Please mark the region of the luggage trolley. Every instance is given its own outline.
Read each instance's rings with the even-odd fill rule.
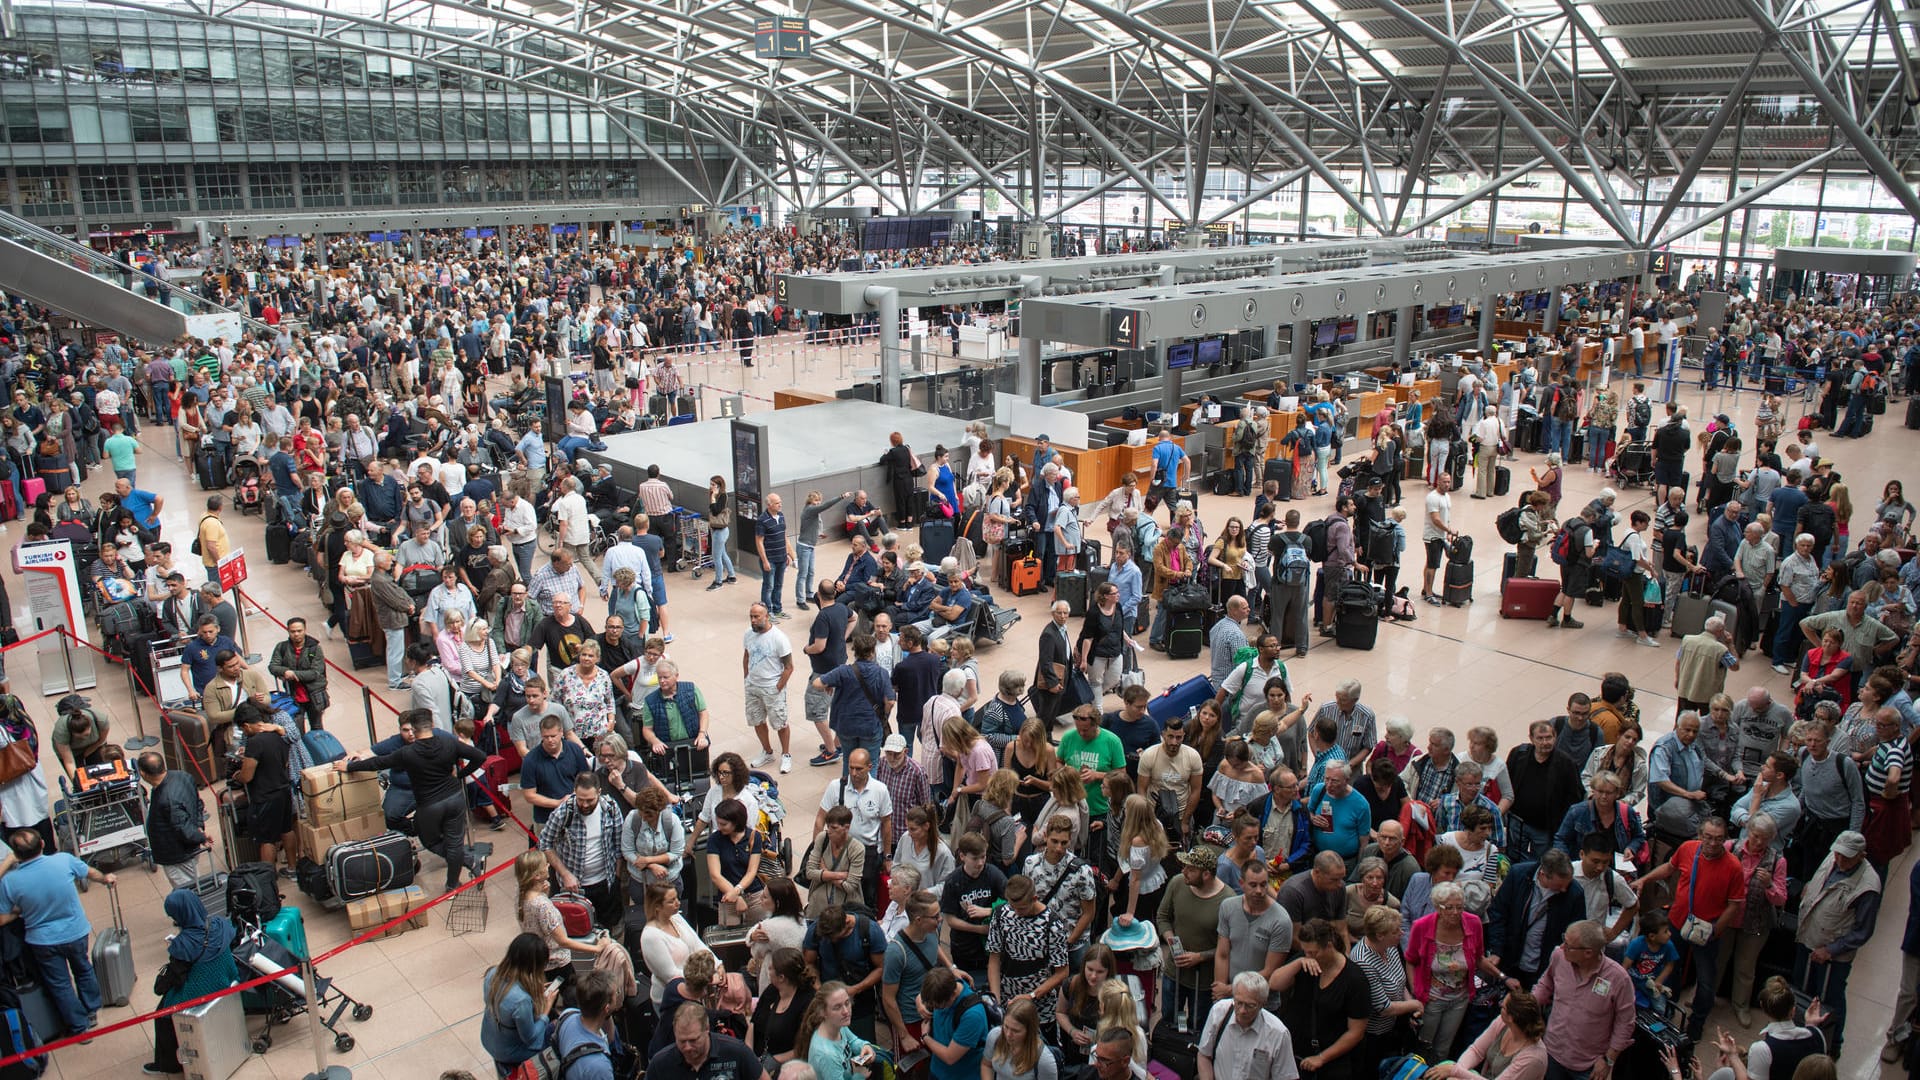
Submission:
[[[681,507],[675,507],[673,512],[678,530],[680,546],[680,560],[679,569],[691,570],[691,579],[699,581],[702,571],[714,567],[710,527],[704,514]]]
[[[54,805],[53,822],[61,847],[102,871],[142,859],[150,872],[154,866],[144,827],[144,808],[138,783],[128,770],[124,758],[82,768],[73,787],[64,775],[59,779],[63,797]]]

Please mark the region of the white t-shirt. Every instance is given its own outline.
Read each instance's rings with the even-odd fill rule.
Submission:
[[[864,790],[856,788],[844,780],[830,782],[823,792],[820,810],[827,811],[841,804],[852,812],[851,835],[854,841],[871,848],[880,844],[880,828],[882,821],[894,812],[889,789],[870,775]]]
[[[1423,519],[1423,540],[1446,539],[1446,531],[1434,523],[1433,516],[1438,513],[1441,524],[1450,526],[1451,496],[1434,489],[1427,494],[1425,502],[1426,515]]]
[[[747,687],[769,691],[777,687],[785,666],[784,660],[791,656],[791,642],[779,627],[771,627],[762,634],[749,629],[743,636],[743,646],[748,659]]]
[[[570,868],[579,881],[584,885],[598,884],[606,880],[612,871],[606,858],[604,845],[596,842],[590,842],[582,846],[577,865]],[[600,815],[608,812],[609,802],[604,799],[597,801],[593,813],[582,815],[585,826],[586,837],[593,838],[600,836],[601,826],[599,820]]]
[[[1637,567],[1643,561],[1649,559],[1650,551],[1646,538],[1639,532],[1629,531],[1621,542],[1622,547],[1626,550]]]
[[[561,538],[566,544],[586,545],[592,537],[585,498],[576,490],[569,492],[556,501],[553,510],[561,525]]]

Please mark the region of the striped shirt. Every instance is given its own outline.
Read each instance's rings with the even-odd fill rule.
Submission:
[[[1873,751],[1866,768],[1866,783],[1870,797],[1879,795],[1885,788],[1891,771],[1896,767],[1900,770],[1898,793],[1904,795],[1911,791],[1911,760],[1909,750],[1904,740],[1896,739],[1880,743]]]

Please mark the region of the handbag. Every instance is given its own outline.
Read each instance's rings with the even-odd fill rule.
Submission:
[[[1663,603],[1664,596],[1660,580],[1656,578],[1646,578],[1642,595],[1642,605],[1650,606]]]
[[[1099,700],[1084,670],[1076,668],[1067,675],[1060,702],[1055,707],[1058,712],[1072,712],[1082,705],[1097,704]]]
[[[15,739],[0,749],[0,784],[8,783],[35,770],[38,764],[37,753],[33,745],[23,740]]]
[[[1678,934],[1682,940],[1693,946],[1704,946],[1713,940],[1714,928],[1712,923],[1697,916],[1693,911],[1693,900],[1699,886],[1697,874],[1701,850],[1697,847],[1689,878],[1689,912]]]
[[[1145,685],[1145,672],[1140,666],[1131,639],[1128,639],[1125,649],[1123,667],[1119,679],[1119,689],[1123,692],[1127,687]]]

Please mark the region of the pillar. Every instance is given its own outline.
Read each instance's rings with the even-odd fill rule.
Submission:
[[[1171,414],[1177,418],[1181,397],[1181,391],[1184,371],[1166,371],[1166,364],[1168,348],[1165,340],[1154,343],[1154,350],[1158,367],[1163,373],[1159,410],[1164,414]]]
[[[1546,335],[1550,336],[1556,333],[1558,327],[1562,294],[1560,289],[1556,288],[1549,291],[1549,302],[1543,318],[1543,331]]]
[[[1292,329],[1290,383],[1303,384],[1310,380],[1310,355],[1313,331],[1311,322],[1303,320],[1294,322]]]
[[[555,230],[555,226],[550,224],[548,227],[548,244],[550,253],[557,254],[559,250],[558,234]]]
[[[1416,308],[1411,306],[1399,308],[1396,315],[1392,351],[1392,361],[1396,369],[1403,368],[1411,357],[1412,332]]]
[[[898,289],[876,286],[865,290],[864,300],[877,308],[880,352],[881,403],[897,407],[902,404],[901,381],[901,364],[899,341],[901,308]]]
[[[1023,312],[1018,347],[1018,368],[1016,376],[1016,392],[1032,404],[1042,404],[1041,386],[1042,340]],[[1022,275],[1018,280],[1022,300],[1041,296],[1044,282],[1038,275]]]
[[[1491,294],[1481,299],[1481,318],[1478,330],[1477,349],[1483,357],[1490,356],[1493,344],[1495,319],[1498,309],[1499,295]]]

